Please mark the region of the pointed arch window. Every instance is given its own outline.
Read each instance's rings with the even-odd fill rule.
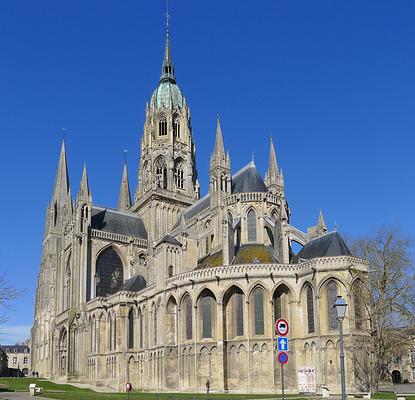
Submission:
[[[140,348],[143,348],[144,340],[143,334],[144,332],[144,320],[142,310],[141,312],[141,308],[138,313],[139,325],[139,344]]]
[[[96,262],[96,277],[97,275],[96,295],[100,297],[105,297],[118,291],[122,287],[123,281],[123,265],[121,259],[116,251],[111,246],[100,253]]]
[[[155,304],[153,303],[152,309],[153,319],[153,337],[154,343],[156,346],[157,342],[158,327],[157,314],[157,308]]]
[[[206,295],[201,299],[202,319],[202,338],[212,338],[212,320],[214,299],[210,296]]]
[[[353,287],[353,298],[354,306],[355,326],[356,330],[361,330],[362,328],[363,314],[363,305],[361,296],[361,292],[363,289],[362,284],[360,281],[356,281],[356,282]]]
[[[184,189],[185,179],[185,175],[184,170],[185,170],[183,161],[182,160],[178,160],[176,163],[174,173],[174,178],[175,184],[177,188]]]
[[[330,281],[327,285],[327,297],[328,317],[329,331],[333,331],[338,329],[338,322],[336,314],[336,311],[333,306],[334,306],[337,297],[338,289],[336,284],[334,281]]]
[[[173,129],[174,137],[176,138],[180,138],[180,120],[178,116],[176,115],[175,114],[173,121]]]
[[[191,297],[187,295],[183,301],[184,305],[184,328],[185,339],[188,340],[192,339],[193,335],[192,324],[193,317],[192,319],[192,302],[190,298]]]
[[[311,287],[307,285],[306,294],[307,315],[308,333],[314,333],[315,331],[314,318],[314,300],[313,291]]]
[[[260,288],[256,288],[253,295],[254,303],[254,329],[255,335],[263,335],[264,333],[264,293],[262,289]]]
[[[168,268],[168,276],[171,277],[174,275],[174,268],[171,264]]]
[[[161,157],[157,159],[155,163],[156,179],[157,186],[164,189],[167,189],[167,165],[165,159]]]
[[[167,134],[167,120],[165,116],[163,115],[162,114],[159,118],[159,136],[166,136]]]
[[[128,348],[131,349],[134,347],[134,311],[132,308],[129,312],[128,317]]]
[[[251,209],[248,213],[247,216],[247,223],[248,237],[248,241],[256,241],[257,239],[257,234],[256,219],[256,215],[255,211]]]

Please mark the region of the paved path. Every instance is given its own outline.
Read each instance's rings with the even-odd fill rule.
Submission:
[[[0,399],[3,400],[35,400],[33,399],[40,400],[50,400],[43,397],[37,396],[33,397],[29,396],[28,392],[0,392]]]
[[[379,387],[379,391],[383,391],[381,392],[388,391],[398,393],[400,393],[415,394],[415,384],[398,384],[392,385],[382,385]]]

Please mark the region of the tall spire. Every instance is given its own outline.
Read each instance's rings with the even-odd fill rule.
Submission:
[[[217,119],[216,136],[215,145],[213,153],[214,154],[217,156],[225,156],[225,152],[224,147],[222,132],[220,122],[219,116],[218,115]]]
[[[162,66],[162,74],[160,80],[160,82],[168,81],[169,82],[175,83],[174,66],[171,54],[170,41],[170,16],[168,8],[168,1],[166,7],[166,36],[165,49],[163,61]]]
[[[52,201],[56,203],[63,205],[70,203],[71,198],[70,191],[70,187],[68,174],[65,143],[62,139],[62,144],[58,166],[55,179]]]
[[[325,232],[327,231],[327,227],[324,219],[322,211],[320,209],[318,220],[317,227],[319,228]]]
[[[88,179],[87,174],[86,163],[84,163],[83,171],[81,180],[80,187],[78,194],[78,199],[89,199],[91,194],[90,192]]]
[[[121,186],[119,196],[118,204],[118,208],[120,211],[124,211],[128,210],[131,206],[131,200],[129,184],[128,178],[127,167],[126,161],[124,161],[123,172]]]
[[[272,137],[270,137],[270,146],[269,161],[268,170],[267,170],[265,182],[267,186],[270,190],[277,185],[278,185],[279,181],[279,174],[276,156],[275,150],[273,142]]]

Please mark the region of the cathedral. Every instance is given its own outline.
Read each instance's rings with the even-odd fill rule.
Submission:
[[[195,148],[189,107],[178,85],[171,50],[168,28],[159,82],[146,106],[138,169],[138,182],[133,194],[130,189],[126,162],[124,162],[117,209],[95,205],[85,166],[76,198],[71,197],[65,143],[62,144],[52,196],[47,210],[32,332],[32,368],[42,376],[64,382],[77,382],[123,390],[127,381],[138,391],[203,392],[209,380],[211,392],[255,392],[274,393],[281,389],[281,367],[277,360],[275,322],[281,317],[289,322],[289,361],[284,368],[286,390],[292,392],[307,391],[320,393],[325,385],[333,392],[340,392],[339,328],[333,304],[340,294],[348,303],[344,327],[346,354],[346,384],[349,392],[359,391],[357,364],[354,360],[356,339],[366,337],[365,311],[357,289],[367,273],[367,262],[353,256],[338,231],[328,231],[321,212],[315,225],[303,232],[291,224],[282,169],[278,165],[273,143],[270,141],[268,168],[263,179],[253,160],[237,172],[232,171],[230,153],[226,151],[220,121],[217,120],[215,144],[210,159],[208,194],[201,198],[196,166]],[[301,246],[300,252],[293,252],[293,241]]]

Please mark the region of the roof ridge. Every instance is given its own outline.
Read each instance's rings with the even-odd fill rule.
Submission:
[[[236,172],[232,175],[232,179],[236,178],[237,177],[244,172],[250,168],[254,168],[257,169],[255,164],[254,161],[250,161],[250,162]]]
[[[93,205],[92,207],[96,209],[104,210],[109,211],[114,213],[123,215],[133,217],[133,218],[142,219],[142,218],[135,214],[125,212],[108,207],[103,206]]]

